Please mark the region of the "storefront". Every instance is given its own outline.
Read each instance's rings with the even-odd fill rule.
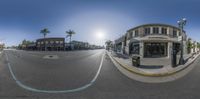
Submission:
[[[155,63],[152,61],[156,61],[160,60],[166,63],[166,65],[170,65],[171,64],[171,60],[173,56],[173,55],[177,55],[177,57],[179,57],[181,53],[180,49],[181,42],[179,38],[182,36],[183,40],[183,55],[186,54],[187,50],[186,40],[187,36],[185,31],[181,32],[179,28],[171,25],[163,24],[143,24],[145,25],[141,25],[128,30],[124,36],[123,37],[125,38],[124,41],[119,41],[122,42],[122,46],[121,45],[121,43],[117,42],[116,41],[116,45],[118,44],[120,47],[120,48],[124,49],[124,54],[126,54],[130,56],[139,56],[141,61],[143,65],[149,65],[153,63],[155,65],[161,65],[164,63],[160,62]]]
[[[130,55],[134,54],[139,55],[140,51],[140,46],[139,42],[131,42],[129,46],[129,54],[132,54]]]
[[[115,43],[114,48],[115,52],[120,53],[122,53],[123,55],[124,51],[124,40],[125,40],[124,36],[120,37],[119,39],[115,40]]]
[[[166,57],[168,52],[168,43],[164,42],[161,43],[157,42],[145,42],[144,45],[144,57]]]
[[[169,25],[165,24],[146,24],[144,25],[138,26],[128,30],[126,34],[116,40],[115,39],[115,43],[117,51],[124,51],[123,53],[131,56],[132,55],[138,55],[142,58],[154,58],[165,57],[170,58],[171,56],[171,52],[175,50],[177,54],[180,54],[180,43],[179,37],[182,36],[183,40],[183,51],[184,55],[187,51],[186,48],[187,50],[186,40],[187,36],[184,30],[181,35],[180,29],[174,26]]]

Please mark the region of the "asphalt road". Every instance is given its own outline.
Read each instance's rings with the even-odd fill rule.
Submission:
[[[171,82],[162,83],[156,84],[144,83],[132,80],[128,78],[119,72],[107,55],[104,56],[104,51],[102,50],[74,51],[70,52],[40,52],[20,51],[16,51],[8,50],[1,54],[0,63],[0,99],[200,99],[200,57],[192,64],[197,66],[189,73],[185,76],[181,78]],[[58,93],[48,93],[36,92],[28,90],[19,86],[14,79],[13,79],[9,69],[8,63],[9,63],[13,73],[20,82],[26,86],[40,90],[56,91],[65,90],[65,91],[83,87],[84,86],[89,84],[90,86],[86,87],[81,90],[74,90],[74,92]],[[46,55],[57,55],[59,59],[46,59],[42,58]],[[103,58],[102,66],[101,64],[102,56]],[[6,54],[8,58],[8,62],[6,59]],[[94,80],[95,76],[98,78]],[[91,83],[92,79],[95,81]],[[100,71],[98,74],[98,69]]]

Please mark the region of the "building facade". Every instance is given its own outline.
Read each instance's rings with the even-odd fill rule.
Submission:
[[[33,43],[27,44],[25,48],[25,50],[37,50],[36,43],[34,41]]]
[[[125,49],[124,43],[125,45],[125,36],[123,36],[119,38],[114,41],[115,43],[114,47],[115,51],[115,52],[123,54],[124,52],[125,54],[125,50],[124,47]]]
[[[77,41],[73,41],[71,42],[72,44],[72,48],[75,50],[80,50],[89,49],[89,43],[87,42]]]
[[[180,29],[174,26],[165,24],[144,24],[146,25],[141,25],[128,30],[123,37],[118,38],[120,39],[115,40],[115,45],[117,49],[120,49],[123,54],[132,55],[137,55],[141,57],[139,58],[154,58],[165,57],[170,58],[173,49],[176,50],[177,53],[180,53],[180,43],[181,45],[180,38],[181,40],[180,36],[183,36],[183,51],[185,55],[187,52],[186,40],[187,38],[185,31],[181,32],[183,33],[181,35]]]
[[[4,43],[0,43],[0,51],[1,51],[5,48],[5,44]]]
[[[192,53],[197,53],[198,51],[198,46],[196,41],[191,42],[193,43],[192,46],[193,44],[192,49]]]
[[[65,42],[64,44],[65,40],[65,38],[40,38],[42,39],[37,39],[36,42],[36,46],[37,50],[38,50],[44,51],[45,49],[46,46],[46,50],[51,51],[59,51],[64,50],[65,46]]]

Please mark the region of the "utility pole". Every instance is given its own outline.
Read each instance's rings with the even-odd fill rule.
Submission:
[[[184,64],[183,53],[183,28],[186,24],[186,18],[184,18],[179,21],[177,21],[180,31],[181,35],[181,52],[180,56],[179,65],[183,65]]]

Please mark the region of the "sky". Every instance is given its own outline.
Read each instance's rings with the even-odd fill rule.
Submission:
[[[188,36],[195,40],[200,41],[200,4],[200,0],[0,0],[0,42],[4,42],[8,46],[17,45],[24,39],[34,41],[39,38],[41,38],[44,36],[40,33],[40,29],[47,28],[52,32],[46,36],[49,37],[66,37],[65,31],[68,31],[70,29],[75,31],[77,33],[71,38],[74,40],[89,42],[89,43],[94,44],[102,45],[107,40],[114,40],[126,33],[128,29],[135,27],[139,25],[151,23],[162,23],[177,26],[177,21],[183,18],[187,18],[187,23],[184,28]],[[104,33],[104,36],[100,38],[97,33]],[[66,42],[70,41],[67,37]]]

